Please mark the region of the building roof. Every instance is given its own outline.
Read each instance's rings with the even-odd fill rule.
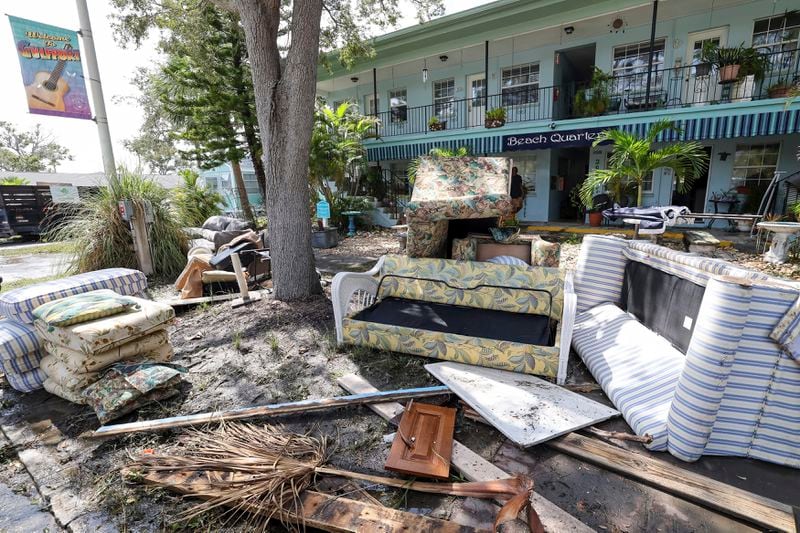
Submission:
[[[104,172],[84,173],[70,173],[20,172],[0,171],[0,179],[8,177],[19,177],[27,180],[33,185],[67,184],[75,186],[104,186],[105,176]],[[178,174],[158,175],[152,175],[144,175],[154,180],[163,186],[169,189],[177,188],[183,181]]]

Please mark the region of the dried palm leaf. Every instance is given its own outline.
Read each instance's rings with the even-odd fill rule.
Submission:
[[[234,520],[246,512],[252,529],[264,529],[269,520],[276,518],[289,527],[300,520],[302,528],[301,493],[313,485],[318,474],[336,476],[421,492],[482,498],[509,497],[495,520],[495,530],[503,523],[515,519],[521,510],[527,508],[529,525],[533,532],[543,531],[539,517],[530,504],[533,481],[524,476],[485,482],[451,483],[418,482],[359,473],[325,466],[331,444],[328,439],[290,433],[278,426],[239,423],[223,425],[214,430],[191,430],[184,442],[182,455],[141,455],[126,470],[129,475],[161,485],[166,485],[191,497],[197,497],[204,500],[182,514],[179,519],[188,520],[213,509],[228,508],[228,517]]]

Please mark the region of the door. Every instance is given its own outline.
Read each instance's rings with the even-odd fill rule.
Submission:
[[[720,99],[721,86],[717,82],[716,70],[702,64],[701,56],[703,48],[707,43],[722,47],[726,46],[728,30],[727,26],[706,31],[690,33],[687,38],[685,78],[686,82],[685,103],[692,104],[706,104]]]
[[[706,207],[708,192],[708,183],[710,171],[711,158],[710,158],[712,151],[711,147],[704,147],[705,152],[709,158],[709,166],[707,166],[703,174],[699,175],[690,186],[682,192],[680,192],[674,176],[673,177],[673,184],[672,205],[676,205],[687,206],[693,213],[701,213],[706,211]]]
[[[487,92],[486,91],[486,82],[484,73],[469,75],[467,78],[468,102],[468,127],[476,127],[483,126],[485,117]]]

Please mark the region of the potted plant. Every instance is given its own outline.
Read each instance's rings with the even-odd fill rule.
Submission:
[[[710,75],[712,64],[706,61],[704,61],[695,65],[694,64],[695,72],[695,76],[699,77],[706,76]]]
[[[791,93],[797,86],[786,81],[782,81],[774,84],[768,88],[768,92],[769,98],[784,98],[789,97]]]
[[[446,123],[441,121],[437,116],[432,116],[428,122],[428,126],[430,131],[441,131],[446,129]]]
[[[574,99],[574,114],[577,116],[598,116],[604,114],[611,104],[610,93],[610,86],[612,77],[595,66],[589,88],[579,89],[576,93]]]
[[[500,107],[488,110],[485,114],[485,128],[498,128],[504,126],[506,121],[506,113],[505,108]]]
[[[594,208],[588,210],[589,225],[592,227],[601,227],[603,218],[602,210]]]
[[[718,79],[720,84],[731,83],[739,79],[741,66],[745,58],[745,48],[743,43],[736,47],[721,47],[708,41],[703,47],[700,59],[704,62],[714,66],[718,69]]]

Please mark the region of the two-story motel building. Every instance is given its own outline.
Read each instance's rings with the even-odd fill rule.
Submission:
[[[661,140],[694,139],[705,145],[710,157],[709,169],[688,194],[678,195],[672,175],[662,169],[645,184],[645,204],[683,204],[698,212],[713,210],[714,195],[737,188],[744,194],[761,191],[777,171],[792,173],[800,170],[797,154],[800,143],[800,98],[788,98],[775,88],[800,81],[800,14],[796,0],[501,0],[375,38],[376,55],[350,70],[319,71],[318,93],[333,105],[349,99],[380,119],[376,138],[367,141],[369,162],[391,178],[394,194],[408,191],[403,177],[409,161],[437,146],[450,147],[469,146],[473,154],[511,156],[528,188],[521,221],[569,220],[576,216],[570,193],[591,168],[604,168],[610,148],[590,146],[598,131],[613,127],[642,133],[654,121],[668,116],[683,131]],[[746,76],[725,84],[718,70],[702,64],[699,53],[707,41],[722,46],[751,45],[771,58],[764,78]],[[591,82],[595,66],[608,76],[598,102],[586,105],[599,85]],[[487,129],[485,112],[502,107],[505,111],[505,125]],[[438,125],[430,126],[431,117],[438,119]]]

